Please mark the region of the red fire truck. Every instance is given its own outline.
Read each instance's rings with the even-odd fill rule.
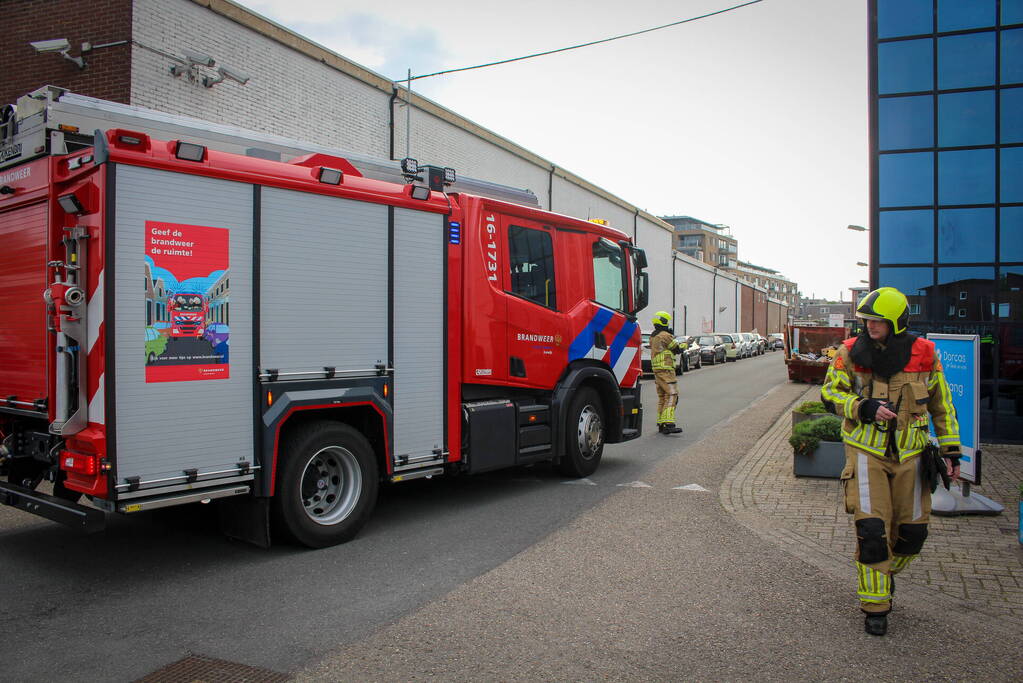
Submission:
[[[227,534],[268,546],[270,521],[296,542],[316,548],[349,540],[367,522],[381,484],[441,475],[470,474],[549,460],[563,475],[582,478],[596,471],[605,445],[637,438],[641,430],[639,330],[635,314],[646,305],[645,255],[620,231],[564,215],[452,189],[453,172],[406,161],[404,183],[366,177],[346,158],[316,152],[283,162],[225,152],[187,139],[160,140],[142,127],[96,130],[94,138],[60,150],[24,142],[34,122],[8,108],[0,148],[0,430],[0,502],[92,532],[102,528],[106,513],[130,513],[186,503],[218,501]],[[143,358],[150,295],[192,278],[230,302],[230,362],[212,364],[206,356],[165,352],[158,373]]]
[[[201,338],[204,334],[206,316],[208,312],[208,305],[206,297],[202,293],[182,291],[172,294],[168,299],[168,308],[170,319],[170,338],[185,337]]]

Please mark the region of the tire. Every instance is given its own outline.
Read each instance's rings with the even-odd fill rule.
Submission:
[[[563,475],[577,478],[589,476],[597,470],[601,459],[605,440],[603,408],[596,392],[587,386],[578,390],[571,403],[565,426],[565,452],[556,466],[557,471]]]
[[[377,463],[371,446],[363,435],[348,425],[325,421],[311,423],[289,434],[282,443],[281,455],[284,459],[277,478],[273,507],[275,526],[296,542],[314,549],[344,543],[353,538],[367,521],[375,505],[379,487]]]

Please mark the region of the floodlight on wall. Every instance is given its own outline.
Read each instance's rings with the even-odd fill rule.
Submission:
[[[70,44],[65,37],[60,39],[56,39],[37,41],[32,41],[28,44],[38,53],[57,53],[78,66],[80,70],[84,70],[87,64],[82,56],[74,57],[69,54]]]
[[[218,69],[218,77],[203,76],[202,83],[205,87],[210,88],[226,79],[232,80],[242,85],[246,84],[250,77],[244,72],[222,65]]]

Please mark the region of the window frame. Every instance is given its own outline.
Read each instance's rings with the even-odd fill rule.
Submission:
[[[555,251],[553,231],[547,227],[526,226],[510,222],[507,225],[506,236],[508,243],[508,289],[504,289],[505,293],[549,310],[557,311],[557,280]],[[525,234],[534,233],[546,237],[550,252],[545,254],[541,249],[540,260],[549,261],[550,267],[546,274],[550,276],[548,281],[554,285],[552,291],[546,292],[546,298],[551,299],[551,304],[540,301],[514,289],[516,278],[515,267],[528,262],[535,263],[535,259],[516,262],[516,242],[513,238],[513,231],[526,231]]]

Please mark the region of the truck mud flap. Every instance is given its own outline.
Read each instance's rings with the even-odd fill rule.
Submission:
[[[101,531],[105,528],[105,515],[103,511],[93,508],[84,506],[53,496],[32,490],[7,482],[0,482],[0,503],[8,505],[71,527],[89,534]]]

